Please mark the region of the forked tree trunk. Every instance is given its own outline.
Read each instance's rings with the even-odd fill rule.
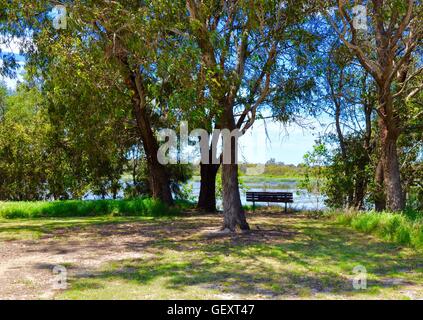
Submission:
[[[198,209],[203,210],[207,212],[216,212],[216,179],[218,170],[221,165],[215,164],[200,164],[200,171],[201,175],[200,190],[199,198],[197,206]]]
[[[399,135],[396,131],[388,128],[385,124],[383,120],[379,121],[381,128],[382,159],[384,178],[384,182],[387,208],[391,211],[396,212],[403,210],[405,206],[402,189],[399,164],[397,150],[397,142]]]
[[[224,216],[224,222],[223,229],[227,229],[231,231],[235,231],[238,227],[242,230],[249,230],[250,228],[246,220],[245,213],[242,206],[240,196],[239,186],[238,181],[238,164],[223,164],[222,167],[223,200]]]

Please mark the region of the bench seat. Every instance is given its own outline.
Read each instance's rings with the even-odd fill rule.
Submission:
[[[255,211],[255,203],[257,202],[274,203],[285,203],[285,212],[287,212],[287,205],[288,203],[292,203],[294,202],[293,197],[293,193],[283,192],[247,192],[246,194],[247,202],[253,202],[253,208]]]

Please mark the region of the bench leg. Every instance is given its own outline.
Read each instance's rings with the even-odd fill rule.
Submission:
[[[255,202],[253,202],[253,212],[255,212]]]
[[[285,203],[285,213],[287,213],[287,203]]]

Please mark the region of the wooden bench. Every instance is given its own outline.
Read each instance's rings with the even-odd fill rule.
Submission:
[[[246,194],[247,202],[253,202],[253,210],[255,210],[255,203],[257,202],[278,203],[285,203],[285,214],[287,211],[287,204],[289,203],[293,203],[293,193],[279,192],[247,192]]]

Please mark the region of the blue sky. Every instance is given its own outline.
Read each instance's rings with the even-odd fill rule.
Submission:
[[[293,124],[285,125],[278,122],[267,120],[258,120],[250,130],[240,141],[240,160],[244,160],[250,163],[264,163],[273,157],[277,162],[283,162],[286,164],[298,164],[303,162],[303,155],[307,152],[311,150],[318,135],[322,130],[320,125],[317,120],[311,119],[306,119],[306,125]],[[314,129],[309,128],[310,124]]]

